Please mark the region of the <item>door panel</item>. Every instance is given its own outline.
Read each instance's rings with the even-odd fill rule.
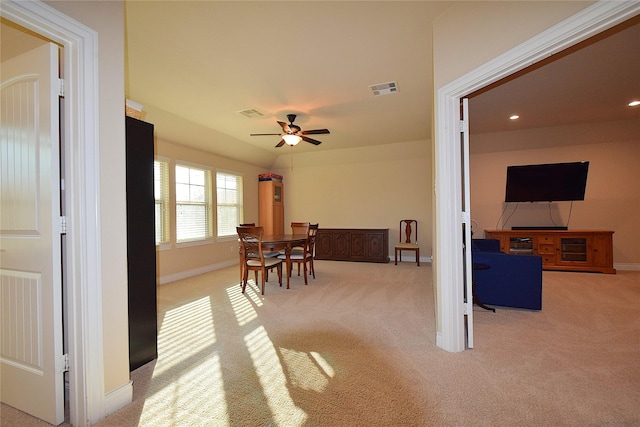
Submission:
[[[58,46],[47,43],[31,51],[2,63],[0,155],[0,307],[2,311],[0,329],[0,377],[2,402],[56,425],[64,421],[64,383],[61,363],[63,350],[62,337],[62,301],[59,166],[59,119],[57,82],[58,70]]]
[[[474,298],[473,297],[473,273],[471,247],[471,221],[470,200],[469,139],[469,119],[468,98],[463,98],[461,108],[461,123],[460,135],[462,164],[461,171],[462,221],[463,247],[464,279],[464,290],[466,309],[466,344],[469,349],[473,348],[474,344],[473,311]]]

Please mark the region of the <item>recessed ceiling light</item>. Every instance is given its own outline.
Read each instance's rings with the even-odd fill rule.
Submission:
[[[628,105],[628,106],[632,107],[640,105],[640,100],[633,100],[635,101],[631,101]]]
[[[516,114],[512,115],[508,118],[511,120],[515,120],[519,119],[520,116],[518,115],[514,115]]]

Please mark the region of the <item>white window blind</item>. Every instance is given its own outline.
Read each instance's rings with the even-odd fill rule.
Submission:
[[[154,186],[155,208],[155,243],[157,245],[169,242],[169,213],[168,209],[169,205],[169,165],[167,161],[157,160],[154,163]]]
[[[236,235],[237,233],[236,227],[243,222],[243,176],[227,173],[219,172],[216,174],[217,214],[217,237]]]
[[[211,194],[211,172],[206,169],[183,165],[176,165],[175,171],[176,191],[176,239],[178,243],[190,241],[204,240],[212,237],[212,217]]]

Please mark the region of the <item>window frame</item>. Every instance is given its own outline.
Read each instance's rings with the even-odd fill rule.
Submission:
[[[173,206],[175,214],[175,243],[176,247],[182,247],[209,244],[215,241],[214,229],[215,225],[215,213],[213,209],[214,202],[213,187],[213,178],[214,168],[209,166],[176,159],[173,166],[173,170],[174,174],[173,178],[174,192]],[[191,238],[179,240],[178,235],[178,207],[181,205],[204,205],[206,218],[205,233],[204,237]],[[202,171],[205,175],[204,186],[204,196],[205,202],[199,203],[193,201],[183,202],[178,200],[178,180],[177,168],[180,167]],[[188,185],[197,185],[188,183]]]
[[[156,206],[159,202],[161,206],[161,212],[164,214],[161,219],[162,229],[161,231],[162,239],[159,243],[156,239],[156,247],[160,250],[167,250],[171,248],[172,241],[171,238],[171,214],[173,207],[171,199],[171,176],[172,162],[170,158],[159,156],[155,156],[154,161],[154,203]],[[166,191],[166,194],[163,194],[160,199],[156,198],[156,163],[162,163],[166,165],[165,182],[160,184],[161,188],[161,192]],[[155,227],[158,223],[158,218],[155,216]]]
[[[236,181],[239,178],[241,182],[239,188],[240,193],[239,197],[240,201],[234,205],[239,207],[238,220],[236,226],[244,222],[244,175],[243,173],[222,169],[215,169],[215,178],[216,198],[215,203],[216,207],[215,236],[218,241],[222,242],[226,241],[237,240],[237,233],[234,228],[233,233],[222,235],[220,235],[220,216],[218,213],[221,205],[218,199],[218,174],[222,174],[236,177]],[[225,204],[227,207],[229,204]]]

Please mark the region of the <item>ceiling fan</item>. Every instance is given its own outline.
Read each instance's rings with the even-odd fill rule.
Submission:
[[[308,137],[305,135],[328,134],[330,133],[328,129],[304,130],[304,131],[298,126],[292,123],[295,121],[296,115],[294,114],[288,114],[287,117],[290,123],[288,124],[284,122],[278,121],[277,122],[282,128],[283,133],[261,134],[250,134],[250,136],[259,136],[278,135],[282,137],[281,141],[274,147],[278,148],[286,144],[293,146],[303,140],[318,146],[322,142]]]

